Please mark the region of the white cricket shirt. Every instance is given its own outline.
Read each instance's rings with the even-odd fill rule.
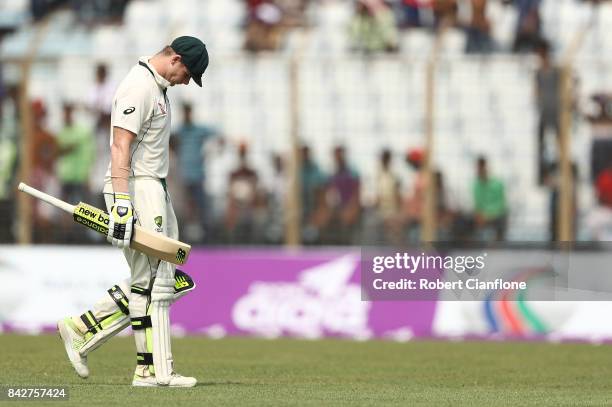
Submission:
[[[139,176],[148,176],[161,179],[167,177],[169,165],[169,146],[171,114],[169,101],[165,92],[170,83],[156,72],[154,68],[147,62],[150,57],[141,57],[138,64],[134,66],[120,84],[113,99],[111,117],[110,145],[113,143],[113,127],[119,127],[125,129],[137,135],[131,144],[129,165],[131,169],[130,177]],[[105,183],[110,183],[111,164],[109,163],[105,179]]]

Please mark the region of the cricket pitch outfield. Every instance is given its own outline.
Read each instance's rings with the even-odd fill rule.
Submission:
[[[112,405],[183,406],[289,405],[304,406],[340,405],[457,406],[550,406],[609,405],[612,401],[612,347],[607,345],[530,343],[524,342],[461,342],[419,341],[404,343],[375,341],[361,342],[338,340],[307,341],[287,339],[272,340],[243,338],[209,339],[198,337],[174,338],[173,349],[177,371],[198,378],[198,385],[191,389],[132,388],[130,384],[135,361],[132,337],[116,338],[89,356],[90,378],[85,381],[76,376],[66,358],[60,341],[56,335],[23,336],[0,335],[2,358],[0,369],[0,386],[68,386],[69,402],[54,402],[53,405],[106,406]],[[3,405],[22,404],[0,400]]]

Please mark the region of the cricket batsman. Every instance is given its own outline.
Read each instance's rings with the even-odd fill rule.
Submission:
[[[141,253],[129,248],[134,221],[142,227],[178,240],[177,222],[166,184],[169,165],[169,142],[171,127],[171,110],[166,88],[180,84],[188,85],[191,79],[201,88],[202,76],[208,66],[209,58],[205,44],[197,38],[182,35],[152,57],[142,57],[121,82],[113,98],[110,135],[111,159],[105,178],[104,195],[110,219],[107,240],[122,249],[131,271],[130,278],[114,286],[89,310],[79,316],[68,317],[58,322],[58,330],[70,361],[79,376],[88,378],[87,355],[131,324],[135,339],[137,364],[132,386],[194,387],[196,378],[181,376],[174,371],[170,339],[169,310],[171,303],[195,288],[192,279],[172,264]]]

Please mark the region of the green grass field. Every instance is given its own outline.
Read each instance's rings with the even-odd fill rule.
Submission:
[[[455,342],[357,342],[334,340],[319,341],[235,339],[211,340],[199,338],[174,339],[173,346],[177,371],[199,378],[199,385],[192,389],[131,388],[130,384],[135,357],[132,338],[116,338],[89,356],[91,376],[86,381],[77,377],[64,355],[63,347],[56,336],[26,336],[0,335],[2,358],[0,369],[0,385],[64,385],[70,388],[70,404],[83,406],[110,405],[166,406],[309,405],[495,406],[597,406],[612,405],[612,347],[570,344]]]

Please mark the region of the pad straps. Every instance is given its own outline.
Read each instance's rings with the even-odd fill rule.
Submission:
[[[150,289],[146,289],[136,286],[132,285],[134,286],[131,286],[131,293],[133,293],[145,296],[149,296],[151,295],[151,291]]]
[[[140,365],[153,365],[153,358],[152,353],[144,352],[142,353],[137,353],[137,364]]]
[[[108,291],[109,294],[123,314],[129,315],[129,300],[119,286],[116,285],[111,288]]]
[[[99,326],[100,322],[96,319],[92,311],[87,311],[87,312],[81,315],[80,318],[87,328],[88,332],[95,334],[100,331],[100,327]]]
[[[151,317],[149,316],[145,316],[141,317],[137,317],[131,318],[131,323],[133,331],[134,330],[141,330],[152,327]]]

